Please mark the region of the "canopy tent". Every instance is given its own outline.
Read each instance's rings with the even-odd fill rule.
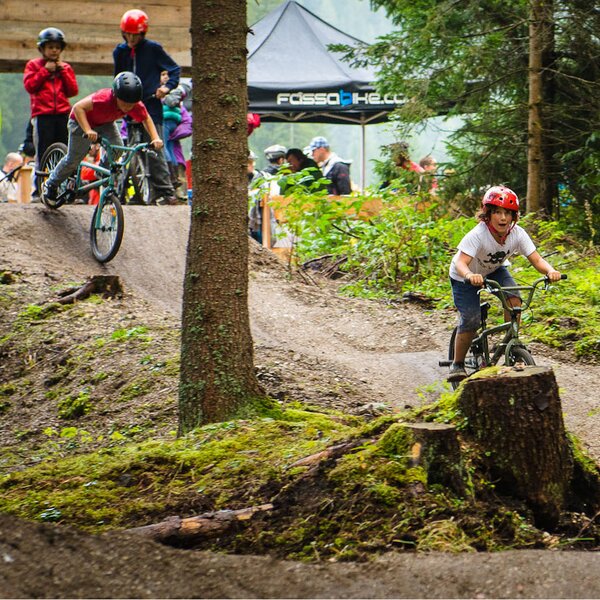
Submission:
[[[325,22],[293,0],[288,0],[252,26],[247,38],[249,111],[259,113],[263,122],[276,121],[361,124],[362,128],[361,151],[361,185],[364,181],[365,161],[365,124],[384,122],[389,114],[401,101],[399,97],[378,94],[372,85],[377,76],[371,67],[355,67],[343,61],[340,53],[331,52],[327,47],[333,43],[354,46],[362,42]]]

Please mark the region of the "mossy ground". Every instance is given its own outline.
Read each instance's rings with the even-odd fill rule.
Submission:
[[[10,425],[1,433],[0,464],[5,474],[0,481],[0,510],[35,520],[62,523],[97,532],[145,525],[175,515],[184,517],[221,509],[237,509],[273,501],[275,509],[224,535],[204,542],[198,547],[248,553],[267,553],[287,558],[347,560],[364,559],[376,553],[403,550],[468,551],[570,545],[587,522],[583,515],[567,515],[560,531],[553,537],[536,528],[526,507],[517,501],[499,497],[478,466],[477,448],[463,444],[468,466],[466,493],[460,494],[427,481],[427,473],[409,462],[410,449],[399,425],[400,420],[439,420],[460,426],[461,418],[449,393],[425,410],[392,414],[375,419],[351,415],[311,401],[297,402],[282,387],[277,399],[254,406],[243,418],[205,426],[182,438],[175,438],[179,339],[175,320],[149,313],[130,297],[109,301],[97,297],[68,307],[48,302],[53,292],[46,286],[33,286],[17,274],[0,291],[6,310],[0,332],[0,417]],[[325,460],[317,466],[293,466],[296,461],[350,439],[361,443],[337,459]],[[263,367],[262,379],[281,383],[281,375]],[[597,545],[597,532],[588,526],[583,544]]]

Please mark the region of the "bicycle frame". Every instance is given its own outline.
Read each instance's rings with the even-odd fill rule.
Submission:
[[[140,143],[133,146],[112,145],[106,138],[100,137],[99,142],[105,150],[107,155],[108,168],[98,164],[82,161],[79,165],[75,177],[75,184],[74,195],[82,195],[93,189],[104,186],[106,188],[101,192],[99,204],[103,204],[107,194],[114,192],[116,185],[116,177],[123,170],[127,168],[133,157],[138,152],[144,150],[149,147],[149,143]],[[84,166],[90,168],[101,177],[87,184],[82,184],[81,171]],[[95,218],[100,219],[100,210]],[[120,152],[120,157],[115,156]]]
[[[477,293],[487,292],[493,294],[501,301],[502,308],[510,314],[510,321],[491,327],[487,328],[487,312],[491,305],[487,302],[481,303],[482,319],[481,331],[478,336],[473,339],[471,346],[474,355],[481,358],[481,363],[478,368],[497,364],[503,354],[507,365],[513,348],[518,347],[525,348],[525,344],[519,339],[520,318],[521,314],[530,307],[535,291],[540,284],[544,282],[544,290],[549,286],[549,280],[545,276],[536,280],[530,285],[501,287],[495,280],[484,279],[484,287]],[[502,332],[506,333],[491,356],[489,350],[489,337]],[[525,292],[529,292],[521,300],[521,306],[512,306],[509,301],[509,292]]]

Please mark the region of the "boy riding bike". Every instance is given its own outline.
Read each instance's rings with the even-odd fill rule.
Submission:
[[[106,138],[114,145],[121,145],[122,141],[115,121],[127,115],[144,126],[150,137],[152,146],[156,149],[161,149],[163,145],[153,121],[141,100],[143,96],[142,83],[134,73],[122,72],[115,77],[111,88],[101,89],[77,102],[71,112],[68,126],[69,136],[67,153],[50,174],[44,185],[43,198],[52,202],[56,200],[60,184],[77,170],[79,164],[85,157],[92,143],[98,140],[99,135]]]
[[[449,382],[457,382],[467,377],[464,365],[465,357],[481,321],[480,303],[477,291],[484,283],[484,278],[491,279],[503,287],[517,285],[508,270],[509,258],[516,255],[526,256],[530,263],[551,281],[559,281],[562,274],[553,268],[536,250],[534,243],[524,229],[517,225],[519,205],[518,196],[511,190],[503,186],[494,186],[487,190],[482,201],[482,209],[478,216],[480,223],[464,236],[458,246],[458,250],[452,260],[449,272],[454,302],[459,314],[458,330],[455,341],[454,357],[448,378]],[[508,295],[511,306],[521,306],[521,297],[516,292]]]

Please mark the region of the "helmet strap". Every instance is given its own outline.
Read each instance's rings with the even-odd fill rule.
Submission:
[[[499,243],[504,246],[505,241],[515,225],[514,221],[507,230],[506,234],[502,235],[492,226],[489,220],[486,220],[485,222],[488,229],[496,239],[499,238]]]

